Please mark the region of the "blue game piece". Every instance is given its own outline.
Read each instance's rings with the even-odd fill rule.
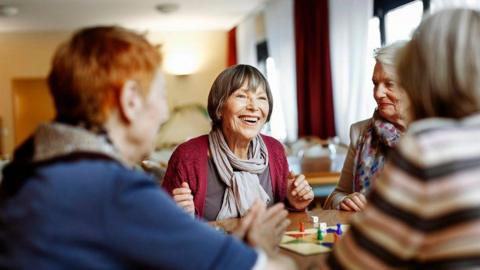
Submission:
[[[329,228],[327,229],[327,233],[336,233],[337,231],[337,230]]]
[[[333,248],[333,243],[329,242],[324,242],[319,245],[321,245],[329,248]]]
[[[341,224],[338,223],[336,224],[337,228],[335,233],[338,235],[342,235],[343,231],[342,232]]]

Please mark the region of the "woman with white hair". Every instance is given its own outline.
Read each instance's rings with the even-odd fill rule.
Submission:
[[[438,12],[425,19],[415,32],[412,39],[399,54],[398,65],[399,80],[404,88],[411,103],[412,123],[391,155],[368,198],[370,202],[363,212],[356,215],[348,232],[335,247],[328,261],[329,269],[478,269],[480,264],[480,180],[479,176],[480,154],[480,56],[480,12],[466,9],[456,9]]]
[[[374,86],[373,96],[378,106],[371,118],[353,124],[350,129],[350,145],[338,185],[325,202],[324,209],[337,209],[349,211],[360,211],[364,209],[366,202],[365,196],[370,190],[376,174],[383,168],[386,152],[397,144],[407,125],[408,119],[408,102],[405,97],[405,91],[397,84],[397,73],[394,66],[394,59],[399,49],[404,46],[406,42],[400,41],[379,49],[375,53],[376,62],[372,79]]]

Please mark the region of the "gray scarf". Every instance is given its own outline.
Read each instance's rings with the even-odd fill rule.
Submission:
[[[250,143],[248,154],[248,160],[244,160],[237,158],[229,148],[220,129],[215,129],[210,132],[209,137],[209,143],[210,153],[221,180],[225,183],[227,187],[223,199],[222,206],[216,219],[221,220],[229,218],[235,218],[239,216],[243,216],[252,205],[257,198],[266,203],[270,202],[270,198],[261,185],[257,174],[261,174],[268,166],[268,153],[265,143],[259,134]]]
[[[127,164],[122,158],[118,152],[108,140],[106,136],[93,133],[83,128],[82,127],[59,123],[49,123],[40,125],[35,132],[34,137],[34,152],[33,161],[37,162],[46,160],[60,156],[66,155],[77,152],[83,152],[98,153],[107,155],[125,165]]]

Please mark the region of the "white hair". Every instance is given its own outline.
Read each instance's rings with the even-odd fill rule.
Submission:
[[[396,57],[398,53],[407,43],[407,41],[398,41],[377,49],[375,50],[374,55],[375,60],[377,61],[384,66],[395,66]]]

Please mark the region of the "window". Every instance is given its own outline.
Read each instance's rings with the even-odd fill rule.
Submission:
[[[377,17],[373,17],[369,20],[368,41],[367,47],[368,53],[366,60],[366,74],[367,78],[364,85],[363,89],[368,90],[366,93],[368,93],[365,99],[364,112],[361,113],[366,117],[370,117],[372,113],[375,107],[376,107],[376,103],[373,97],[373,85],[371,79],[373,72],[375,64],[374,52],[377,48],[381,47],[381,43],[379,27],[379,20]]]
[[[473,9],[480,10],[480,1],[476,0],[431,0],[430,8],[430,12],[436,12],[443,9],[450,8],[468,8]]]
[[[368,73],[367,71],[368,76],[371,76],[375,64],[374,53],[375,49],[381,47],[381,43],[379,27],[379,19],[376,17],[372,17],[369,22],[368,39],[368,51],[370,54],[368,55],[367,62],[368,68],[367,66]],[[368,81],[368,85],[371,86],[371,81],[370,79],[366,81]]]
[[[389,11],[385,16],[386,32],[386,43],[389,44],[396,41],[401,40],[407,40],[411,38],[411,35],[415,29],[420,23],[422,18],[423,8],[423,4],[421,0],[417,0],[394,9]]]
[[[277,139],[281,141],[285,141],[287,136],[285,123],[282,116],[284,112],[283,105],[281,101],[280,103],[281,98],[279,90],[277,83],[278,82],[274,59],[269,55],[267,43],[266,40],[262,42],[258,43],[256,48],[257,52],[257,64],[260,71],[264,74],[268,81],[272,92],[273,100],[278,101],[274,103],[274,109],[271,116],[270,122],[267,123],[262,130],[262,133],[272,136]]]
[[[282,102],[275,102],[275,108],[272,113],[271,119],[269,123],[270,130],[272,136],[282,141],[285,141],[287,136],[286,131],[285,122],[283,119],[283,115],[284,111]],[[271,87],[272,95],[274,100],[280,101],[281,99],[279,89],[276,69],[275,66],[275,60],[271,57],[266,58],[266,70],[267,78]]]
[[[420,24],[423,14],[428,11],[430,4],[430,0],[374,0],[374,16],[379,19],[379,29],[382,46],[400,40],[407,40],[411,38],[411,35],[416,27]]]

